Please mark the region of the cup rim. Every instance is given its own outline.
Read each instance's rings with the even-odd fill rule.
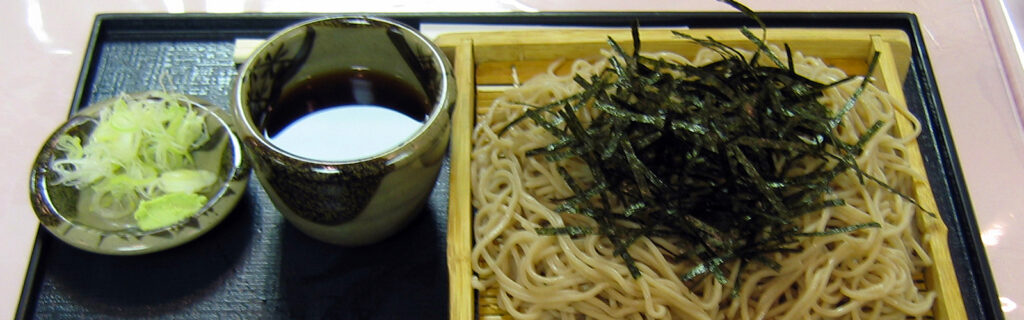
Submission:
[[[365,15],[334,15],[304,20],[286,27],[274,33],[259,45],[244,61],[239,68],[239,73],[235,78],[231,93],[231,107],[240,127],[250,136],[264,146],[274,151],[276,156],[313,165],[344,165],[379,160],[391,162],[401,160],[402,156],[392,157],[399,154],[411,144],[420,139],[423,134],[433,128],[442,114],[448,112],[450,101],[454,96],[452,79],[448,76],[452,71],[452,67],[442,50],[419,31],[397,20],[381,17]],[[258,129],[249,112],[241,106],[242,96],[241,83],[251,69],[259,52],[263,52],[283,37],[299,28],[332,20],[341,21],[349,25],[353,21],[365,21],[383,24],[400,29],[406,33],[413,36],[430,50],[431,58],[436,61],[439,68],[438,73],[442,76],[439,87],[440,94],[431,106],[431,110],[426,120],[412,135],[401,143],[393,147],[369,156],[342,160],[325,160],[305,157],[292,153],[277,146],[267,139]]]

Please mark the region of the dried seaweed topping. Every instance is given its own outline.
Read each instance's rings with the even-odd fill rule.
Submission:
[[[743,33],[757,48],[750,60],[737,50],[711,38],[700,39],[681,33],[675,34],[721,54],[722,60],[703,66],[682,65],[638,55],[640,42],[637,25],[633,24],[634,51],[629,55],[612,39],[607,40],[614,53],[606,69],[588,78],[577,76],[576,81],[585,89],[573,96],[531,109],[500,131],[501,135],[519,122],[528,118],[551,133],[558,142],[526,153],[553,161],[576,157],[585,162],[593,176],[593,183],[579,183],[563,168],[559,171],[575,195],[561,200],[557,212],[588,215],[597,222],[596,228],[588,226],[543,227],[536,230],[542,234],[578,236],[597,233],[610,241],[634,277],[641,275],[627,248],[639,238],[656,236],[671,240],[683,251],[667,253],[676,260],[689,260],[696,266],[680,277],[686,281],[709,275],[727,284],[725,264],[738,259],[741,270],[754,263],[778,269],[773,254],[795,251],[800,237],[823,236],[880,226],[876,223],[834,227],[815,233],[802,233],[796,219],[808,213],[846,204],[840,199],[830,198],[829,182],[838,175],[852,169],[862,181],[866,178],[896,191],[862,171],[854,161],[864,143],[883,126],[879,121],[854,144],[845,143],[833,134],[842,116],[855,106],[856,100],[871,78],[862,76],[861,86],[838,112],[833,113],[820,101],[824,89],[858,78],[851,77],[829,84],[818,83],[796,74],[786,45],[787,61],[783,61],[759,38],[744,28]],[[587,105],[602,111],[589,125],[583,125],[576,112]],[[877,53],[869,65],[869,75],[877,63]],[[737,272],[734,294],[743,272]],[[763,56],[771,65],[759,64]],[[796,175],[794,168],[806,168]]]

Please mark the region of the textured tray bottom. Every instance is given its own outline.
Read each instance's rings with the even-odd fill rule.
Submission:
[[[447,163],[427,207],[409,227],[395,236],[375,245],[355,248],[338,247],[319,242],[303,234],[277,214],[263,214],[274,209],[258,183],[250,183],[250,190],[233,213],[211,232],[188,244],[155,254],[133,257],[103,256],[75,249],[47,235],[37,299],[34,317],[44,319],[80,319],[94,316],[105,317],[205,318],[213,314],[242,319],[295,318],[397,319],[444,318],[447,312],[447,271],[443,257],[447,199]]]
[[[427,206],[410,226],[395,236],[375,245],[353,248],[337,247],[314,240],[287,223],[274,207],[256,179],[251,179],[246,193],[230,216],[220,225],[194,241],[166,251],[135,257],[102,256],[75,249],[46,234],[42,236],[40,263],[36,271],[35,299],[28,314],[40,319],[72,319],[130,317],[190,319],[216,317],[247,319],[289,318],[441,318],[447,315],[447,274],[445,254],[448,188],[448,165],[446,161]],[[232,81],[237,74],[232,57],[234,45],[232,40],[144,41],[108,39],[98,45],[92,78],[84,92],[86,104],[127,92],[163,89],[199,96],[223,107],[228,107]]]

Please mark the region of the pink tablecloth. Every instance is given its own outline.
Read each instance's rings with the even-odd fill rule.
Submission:
[[[327,12],[542,11],[731,11],[729,7],[712,0],[635,0],[631,1],[597,0],[546,1],[542,0],[460,0],[418,1],[404,0],[344,1],[257,0],[247,1],[140,0],[136,1],[50,1],[27,0],[10,3],[0,13],[0,34],[4,35],[0,58],[0,138],[0,201],[5,207],[0,217],[0,314],[13,315],[16,309],[36,229],[36,221],[28,203],[27,178],[30,164],[43,140],[66,116],[95,14],[106,12]],[[1012,0],[958,0],[938,1],[900,0],[795,0],[791,1],[747,0],[747,5],[758,11],[886,11],[913,12],[919,17],[925,39],[979,224],[1006,315],[1011,319],[1024,317],[1016,304],[1024,301],[1024,278],[1017,276],[1018,268],[1024,264],[1024,248],[1014,246],[1024,242],[1024,234],[1012,230],[1024,230],[1024,188],[1019,186],[1024,179],[1024,134],[1020,114],[1024,101],[1024,71],[1018,58],[1019,45],[1014,45],[1015,29],[1007,23],[1017,17],[1024,19],[1024,3]]]

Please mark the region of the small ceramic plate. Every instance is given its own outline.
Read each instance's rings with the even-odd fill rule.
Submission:
[[[120,98],[114,98],[91,105],[81,110],[54,132],[42,147],[34,163],[30,178],[30,193],[32,205],[39,220],[46,229],[60,240],[84,250],[102,254],[119,255],[135,255],[155,252],[180,245],[198,237],[211,229],[223,220],[232,210],[244,192],[250,175],[250,169],[244,158],[241,145],[233,131],[233,119],[227,111],[196,97],[180,96],[182,104],[187,104],[204,116],[210,139],[190,153],[200,168],[216,173],[216,181],[200,193],[209,200],[202,208],[192,215],[168,226],[144,231],[128,222],[112,223],[95,218],[97,214],[79,212],[79,191],[76,187],[53,183],[58,175],[50,168],[53,160],[65,155],[56,148],[57,140],[63,134],[77,135],[83,142],[90,135],[102,110],[110,107]],[[156,91],[127,94],[135,99],[158,99]]]

